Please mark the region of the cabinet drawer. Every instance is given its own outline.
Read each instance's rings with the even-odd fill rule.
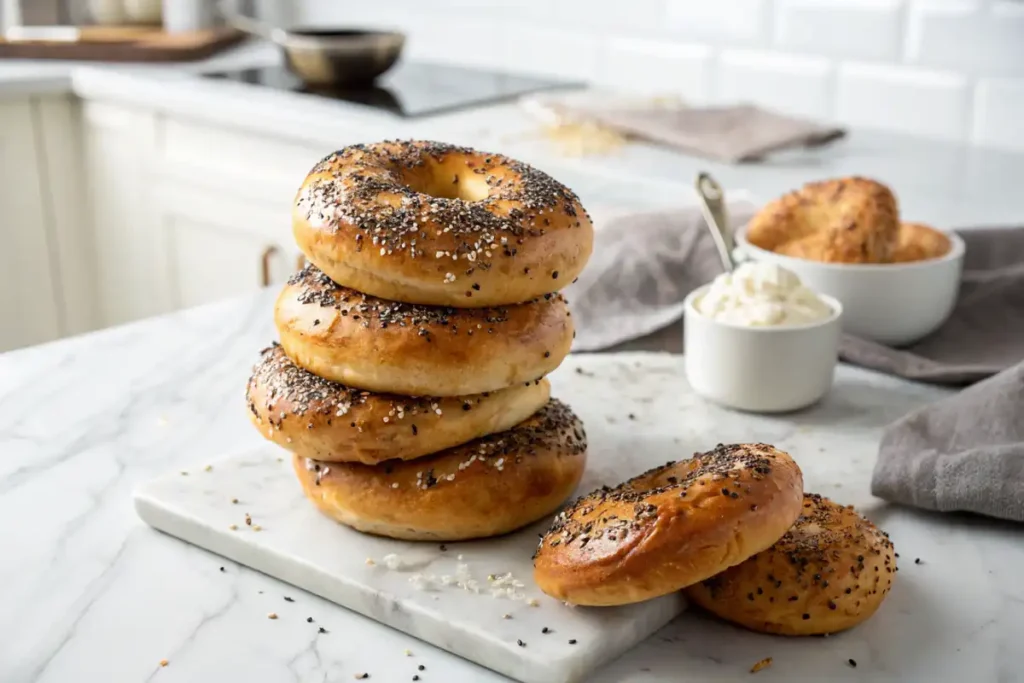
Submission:
[[[165,117],[160,122],[157,140],[157,161],[153,170],[164,177],[213,189],[229,191],[233,196],[276,201],[291,202],[304,177],[315,164],[334,149],[353,141],[341,140],[332,145],[317,146],[258,136],[252,133],[235,131],[222,127]]]

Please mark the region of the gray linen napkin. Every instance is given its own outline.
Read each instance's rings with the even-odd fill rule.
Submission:
[[[872,493],[886,500],[926,509],[942,511],[965,511],[1024,523],[1024,366],[1023,362],[943,400],[929,405],[902,418],[885,429],[872,479]]]
[[[589,118],[603,125],[640,138],[669,145],[708,158],[729,162],[752,161],[778,150],[793,147],[808,147],[821,145],[845,136],[845,131],[839,127],[819,124],[809,120],[779,113],[748,104],[721,107],[677,108],[652,107],[646,108],[593,104],[570,104],[563,109],[578,117]]]
[[[594,256],[577,283],[566,290],[577,326],[576,351],[596,350],[647,335],[681,319],[684,296],[722,271],[713,242],[696,207],[676,210],[618,215],[601,224],[596,232]],[[896,349],[844,334],[839,355],[844,361],[917,381],[954,386],[972,383],[993,375],[1024,360],[1024,228],[966,230],[961,233],[967,245],[961,292],[951,317],[936,333],[908,347]],[[727,208],[734,228],[748,220],[755,208],[747,202],[731,202]]]

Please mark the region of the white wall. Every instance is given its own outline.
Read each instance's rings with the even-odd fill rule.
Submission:
[[[1024,0],[371,0],[298,0],[296,21],[338,24],[391,24],[410,33],[409,55],[418,58],[572,76],[629,90],[677,93],[692,102],[753,101],[782,110],[867,127],[1024,150]]]

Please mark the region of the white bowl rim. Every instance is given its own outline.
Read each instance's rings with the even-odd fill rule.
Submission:
[[[815,292],[815,295],[830,307],[833,314],[821,320],[798,324],[752,326],[718,320],[707,316],[699,311],[694,304],[697,298],[705,294],[712,284],[708,283],[690,292],[684,300],[684,314],[691,314],[709,322],[723,327],[760,333],[771,333],[808,330],[824,327],[837,321],[842,317],[843,307],[840,301],[831,296]]]
[[[949,262],[962,259],[965,252],[965,244],[962,238],[955,232],[933,228],[947,236],[950,240],[952,245],[949,251],[939,258],[897,263],[842,263],[818,261],[790,256],[764,249],[749,242],[746,238],[747,225],[744,225],[736,231],[734,236],[737,247],[744,251],[759,255],[768,255],[785,263],[813,264],[813,267],[831,270],[840,270],[869,272],[907,270],[912,270],[933,267]]]

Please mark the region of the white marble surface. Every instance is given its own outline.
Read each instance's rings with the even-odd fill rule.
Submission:
[[[269,312],[273,292],[0,356],[0,580],[4,598],[0,618],[0,681],[51,683],[73,680],[218,682],[342,681],[363,670],[384,681],[408,681],[422,663],[421,680],[469,683],[503,680],[500,676],[278,581],[148,528],[133,511],[131,492],[139,484],[170,470],[193,468],[223,453],[262,443],[244,416],[243,386],[257,349],[273,337]],[[961,680],[1011,682],[1024,675],[1024,582],[1024,540],[1020,528],[968,516],[919,513],[882,504],[869,495],[868,483],[880,426],[944,392],[844,367],[828,400],[810,411],[774,418],[728,413],[690,396],[673,359],[664,370],[670,391],[649,400],[673,402],[680,454],[720,442],[762,437],[794,452],[806,472],[808,487],[858,505],[893,535],[902,565],[893,593],[877,616],[858,630],[826,639],[791,640],[747,633],[688,612],[592,677],[598,683],[740,679],[759,658],[774,657],[774,666],[759,673],[757,681]],[[632,426],[640,436],[652,428],[644,410]],[[305,619],[311,616],[330,633],[318,634]],[[602,433],[599,418],[587,426],[595,439]],[[610,401],[606,418],[620,419]]]

